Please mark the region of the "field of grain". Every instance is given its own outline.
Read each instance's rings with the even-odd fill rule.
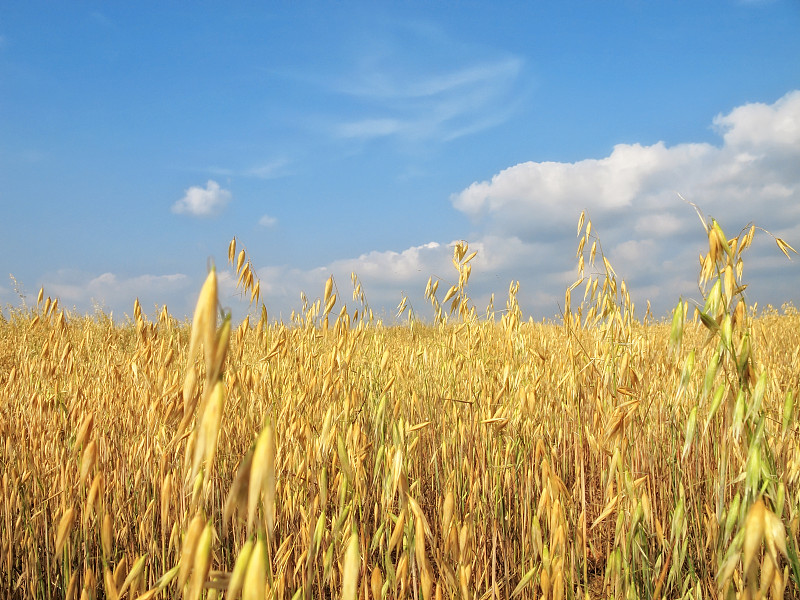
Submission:
[[[800,314],[791,309],[753,314],[744,301],[741,260],[756,230],[728,240],[714,221],[707,226],[709,245],[699,273],[707,296],[700,306],[678,300],[671,323],[635,318],[627,294],[582,216],[578,229],[580,278],[566,293],[564,320],[554,324],[523,320],[512,283],[505,306],[486,311],[472,306],[467,288],[473,256],[464,243],[454,249],[455,284],[446,291],[430,280],[426,293],[436,315],[433,322],[385,326],[373,318],[357,277],[352,293],[333,280],[287,324],[246,320],[237,326],[219,310],[214,269],[200,292],[193,324],[177,322],[166,310],[149,318],[136,303],[132,322],[116,326],[106,316],[70,316],[42,290],[34,309],[8,311],[0,321],[0,596],[12,598],[414,598],[502,599],[515,598],[800,598],[800,425],[795,404],[800,375]],[[260,287],[249,262],[234,240],[228,252],[243,291],[259,306]],[[787,256],[793,248],[777,239]]]

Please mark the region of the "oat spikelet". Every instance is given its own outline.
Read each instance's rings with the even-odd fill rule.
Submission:
[[[125,592],[143,572],[147,557],[146,554],[139,557],[134,563],[130,571],[126,577],[119,591],[120,596],[124,595]]]
[[[453,515],[455,502],[452,490],[448,490],[443,504],[442,519],[442,536],[443,540],[447,539],[449,533]]]
[[[119,597],[115,580],[112,571],[108,568],[104,568],[104,579],[105,589],[104,589],[106,597],[110,600],[117,600]]]
[[[180,567],[178,577],[179,588],[182,589],[187,581],[194,565],[195,557],[201,537],[205,529],[206,525],[205,519],[202,514],[198,512],[190,523],[185,536],[180,559]]]
[[[187,596],[187,600],[199,600],[203,590],[203,585],[207,578],[211,560],[211,547],[213,539],[213,529],[211,524],[207,524],[204,529],[199,539],[193,561],[191,579]]]
[[[265,597],[266,577],[266,547],[263,539],[260,537],[249,559],[247,567],[247,571],[242,589],[242,596],[243,600],[261,600]]]
[[[416,558],[421,574],[423,596],[424,600],[430,600],[433,588],[433,573],[426,553],[425,536],[425,527],[422,515],[417,513],[415,521],[415,552]]]
[[[221,377],[223,365],[229,346],[231,331],[231,323],[232,319],[230,311],[226,313],[216,338],[216,347],[210,364],[210,368],[207,374],[208,381],[214,382]]]
[[[358,534],[354,532],[350,536],[344,560],[344,566],[342,580],[342,600],[355,600],[358,593],[358,577],[360,569],[360,562],[359,539]]]
[[[225,399],[225,386],[222,380],[218,380],[215,385],[208,399],[206,406],[202,413],[202,420],[199,427],[197,439],[195,444],[191,475],[191,481],[194,481],[199,471],[202,462],[205,461],[205,471],[206,477],[211,472],[216,451],[222,415],[224,411]]]
[[[370,585],[370,589],[372,596],[373,600],[380,600],[382,596],[383,580],[383,576],[379,566],[377,564],[372,571]]]
[[[166,524],[168,520],[169,511],[172,491],[173,481],[172,474],[170,471],[165,477],[162,484],[160,502],[160,510],[162,529],[166,530]]]
[[[275,468],[276,444],[272,424],[268,423],[262,431],[257,440],[253,456],[253,460],[251,468],[248,495],[248,533],[252,532],[256,510],[260,500],[263,502],[262,508],[264,516],[267,522],[267,533],[271,536],[274,523],[275,507]]]
[[[56,541],[56,555],[60,556],[68,538],[70,533],[76,516],[76,512],[74,508],[70,507],[62,516],[57,530]]]
[[[788,557],[786,541],[786,534],[784,526],[780,518],[773,512],[767,509],[764,514],[764,534],[769,553],[775,563],[778,564],[778,551],[785,556],[783,557]]]
[[[745,536],[743,544],[743,562],[744,572],[747,573],[757,551],[760,547],[763,539],[765,526],[765,506],[761,497],[749,509],[744,525],[745,531]]]
[[[218,288],[216,270],[213,265],[200,291],[194,314],[187,362],[191,366],[199,350],[200,342],[205,346],[205,352],[207,356],[214,354],[214,342],[216,331],[217,290]]]
[[[240,596],[248,569],[249,562],[253,551],[254,545],[253,540],[248,540],[241,549],[237,557],[228,585],[226,596],[229,600],[234,600]]]
[[[101,530],[101,544],[104,558],[105,557],[107,561],[112,555],[114,542],[113,525],[112,517],[109,512],[105,512]]]
[[[233,516],[235,511],[240,510],[243,514],[247,507],[249,483],[254,453],[251,449],[242,460],[228,494],[225,503],[223,511],[223,525],[224,531],[227,531],[228,524]]]
[[[86,447],[81,460],[80,473],[80,479],[81,483],[85,483],[94,467],[97,460],[97,444],[93,439]]]
[[[76,451],[82,447],[91,434],[94,422],[94,415],[91,413],[85,416],[77,432],[73,448],[73,451]]]

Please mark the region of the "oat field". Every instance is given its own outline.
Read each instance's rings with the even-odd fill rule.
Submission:
[[[360,282],[329,281],[315,301],[306,300],[289,323],[269,322],[265,308],[258,322],[221,313],[214,268],[199,293],[193,322],[179,322],[165,310],[150,317],[136,303],[129,323],[69,314],[42,289],[33,309],[6,311],[0,321],[0,596],[10,598],[156,598],[397,599],[800,598],[800,426],[796,405],[800,374],[800,315],[793,309],[754,312],[746,303],[743,262],[756,228],[729,239],[715,221],[705,224],[708,243],[699,271],[704,297],[698,305],[675,297],[672,320],[661,322],[635,314],[625,285],[606,259],[590,224],[582,215],[578,227],[579,279],[566,292],[560,322],[531,322],[521,314],[513,282],[503,306],[479,308],[468,298],[473,255],[465,244],[455,245],[453,285],[431,279],[425,292],[435,315],[431,322],[419,322],[401,301],[400,325],[386,326],[373,317]],[[227,256],[253,306],[262,308],[259,282],[245,252],[233,240]],[[788,256],[795,251],[778,238],[777,248]]]

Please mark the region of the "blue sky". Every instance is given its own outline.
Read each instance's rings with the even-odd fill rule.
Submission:
[[[227,244],[235,234],[257,268],[267,309],[275,319],[299,307],[301,289],[313,300],[333,272],[343,298],[351,298],[350,271],[358,273],[373,309],[391,316],[403,292],[422,314],[427,277],[441,276],[443,291],[452,282],[451,243],[464,238],[476,250],[470,293],[481,311],[493,291],[502,308],[511,279],[520,281],[520,300],[526,316],[552,317],[575,275],[576,222],[585,208],[617,273],[627,281],[642,316],[648,298],[659,315],[671,309],[679,295],[697,299],[698,254],[706,245],[697,215],[676,194],[697,203],[732,235],[751,221],[800,246],[800,2],[739,0],[692,2],[488,2],[62,3],[17,2],[4,5],[0,22],[0,307],[20,306],[11,273],[31,304],[40,288],[83,313],[100,307],[117,315],[130,314],[136,296],[149,315],[165,302],[176,317],[190,314],[210,258],[220,266],[224,303],[243,316],[247,305],[236,300],[231,271],[225,266]],[[745,272],[750,302],[800,305],[800,260],[787,261],[765,235],[753,246]]]

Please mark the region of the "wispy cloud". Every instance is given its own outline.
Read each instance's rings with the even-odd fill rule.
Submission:
[[[371,63],[350,80],[343,81],[338,87],[338,91],[360,98],[372,98],[393,102],[401,99],[434,98],[460,91],[468,93],[477,88],[482,89],[492,86],[502,86],[515,79],[519,75],[524,61],[515,57],[507,57],[494,61],[480,62],[440,73],[426,73],[420,69],[410,72],[404,72],[393,66],[390,57],[378,63]]]
[[[473,48],[464,48],[438,31],[433,33],[426,27],[412,27],[405,25],[403,43],[389,41],[373,42],[377,49],[353,58],[351,71],[322,79],[322,85],[341,99],[342,113],[359,114],[359,118],[349,118],[344,114],[329,114],[329,130],[335,137],[364,140],[393,136],[406,140],[445,141],[472,134],[497,125],[510,117],[518,98],[524,95],[522,81],[524,62],[521,57]],[[431,63],[450,66],[430,68]],[[430,61],[432,54],[443,60]],[[456,44],[463,51],[454,53]]]
[[[505,58],[497,61],[477,64],[438,74],[429,74],[424,72],[406,73],[393,73],[392,65],[372,65],[371,69],[380,70],[380,77],[371,72],[358,75],[351,87],[343,86],[340,91],[351,96],[364,107],[363,112],[369,116],[354,120],[343,120],[334,126],[333,132],[340,137],[365,139],[392,136],[421,140],[429,139],[445,141],[476,133],[500,124],[509,118],[513,112],[509,108],[515,106],[522,61],[516,58]]]
[[[290,161],[285,158],[279,158],[262,162],[248,167],[236,169],[232,168],[213,166],[207,170],[214,175],[228,177],[251,177],[261,179],[274,179],[283,177],[289,174],[289,169]]]
[[[172,206],[172,212],[178,214],[186,214],[199,217],[207,217],[214,216],[220,213],[230,201],[232,197],[231,192],[220,187],[220,186],[215,180],[209,180],[205,188],[198,186],[193,186],[187,189],[185,195]]]
[[[266,228],[270,228],[274,227],[279,220],[275,217],[266,214],[259,218],[259,225]]]
[[[262,179],[272,179],[284,176],[288,173],[289,160],[283,158],[278,159],[262,163],[244,170],[242,173],[246,176],[250,176]]]

